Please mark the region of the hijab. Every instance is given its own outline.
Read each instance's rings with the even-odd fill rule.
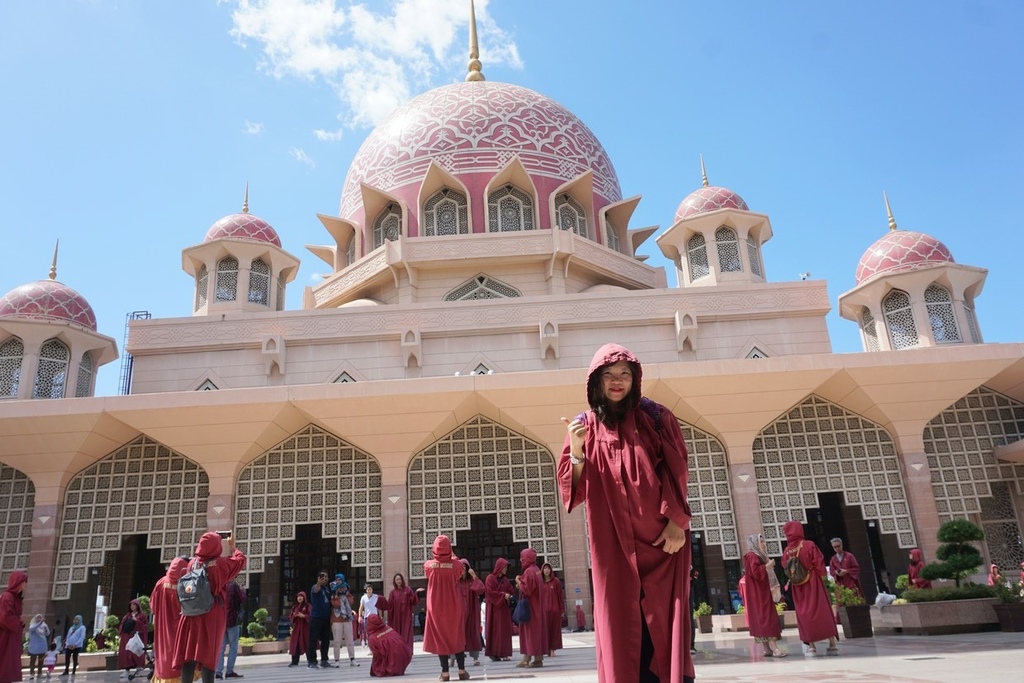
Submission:
[[[760,542],[763,537],[761,533],[748,536],[747,540],[748,550],[753,553],[765,563],[769,560],[767,554],[762,551],[760,547]],[[766,566],[766,571],[770,590],[774,602],[779,602],[781,599],[781,589],[779,585],[778,579],[773,567],[768,569]]]

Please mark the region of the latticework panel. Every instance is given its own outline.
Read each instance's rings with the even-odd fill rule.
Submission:
[[[70,362],[70,350],[64,343],[57,339],[49,339],[40,348],[36,378],[33,393],[33,398],[59,399],[64,397],[65,389],[68,379],[68,370]]]
[[[883,301],[883,309],[888,333],[892,349],[896,350],[918,346],[919,340],[909,295],[901,290],[893,290]]]
[[[619,251],[619,240],[616,227],[614,223],[611,219],[606,217],[605,222],[605,232],[606,246],[613,251]]]
[[[75,397],[87,397],[91,395],[93,373],[94,369],[92,357],[89,352],[85,352],[82,356],[79,365],[77,382],[76,383]]]
[[[925,302],[934,341],[939,344],[946,343],[957,343],[963,341],[957,324],[951,297],[946,289],[933,283],[925,291]]]
[[[26,474],[0,462],[0,548],[0,572],[5,578],[13,569],[27,569],[28,565],[32,535],[31,528],[35,505],[35,486]]]
[[[455,301],[522,297],[521,292],[513,287],[502,282],[481,274],[469,280],[450,291],[444,296],[443,301]]]
[[[719,261],[719,265],[721,272],[738,272],[742,271],[739,249],[736,232],[730,228],[726,227],[721,227],[716,230],[715,235]]]
[[[197,272],[196,279],[195,311],[207,305],[207,292],[209,273],[206,265],[201,265]]]
[[[468,203],[465,195],[449,188],[443,188],[427,200],[424,205],[424,232],[425,236],[469,234],[468,216]]]
[[[994,455],[993,448],[1024,438],[1024,405],[986,387],[979,387],[942,412],[925,427],[923,437],[932,480],[932,487],[940,520],[945,521],[981,512],[981,499],[993,497],[991,484],[997,482],[1013,483],[1018,494],[1024,493],[1024,466],[1001,462]]]
[[[488,199],[488,232],[504,232],[530,230],[534,230],[533,211],[533,197],[512,185],[508,185],[491,193]]]
[[[244,576],[264,571],[265,559],[279,556],[281,541],[296,539],[296,525],[321,524],[323,538],[336,538],[338,552],[350,554],[352,565],[364,567],[368,581],[382,581],[382,543],[381,472],[378,463],[368,454],[320,428],[310,425],[267,452],[244,469],[239,478],[236,499],[235,531],[244,546],[248,561]]]
[[[556,217],[559,229],[567,231],[571,231],[582,237],[587,237],[586,215],[582,205],[571,196],[566,194],[556,200]]]
[[[869,308],[865,307],[862,309],[861,324],[865,350],[869,352],[879,351],[881,348],[878,338],[875,320]]]
[[[0,346],[0,398],[17,397],[21,373],[24,350],[23,342],[18,337],[8,337]]]
[[[738,541],[725,449],[718,439],[680,420],[680,425],[687,444],[689,481],[688,490],[688,500],[692,511],[691,530],[703,532],[706,543],[720,545],[724,559],[740,559],[742,555]]]
[[[375,249],[383,245],[385,240],[394,241],[398,239],[402,232],[401,214],[397,206],[390,204],[378,215],[373,224],[373,244]]]
[[[1014,503],[1007,484],[1003,482],[997,482],[990,485],[993,494],[992,498],[982,499],[981,519],[985,537],[984,541],[989,551],[991,562],[998,565],[1004,572],[1016,573],[1024,560],[1024,545]]]
[[[443,533],[455,539],[455,532],[471,528],[471,515],[497,513],[499,526],[512,529],[515,542],[526,542],[557,569],[561,568],[560,524],[554,462],[552,455],[545,447],[478,415],[416,455],[411,462],[408,473],[410,544],[410,578],[424,578],[422,566],[429,556],[432,543],[436,536]]]
[[[702,234],[694,234],[687,243],[687,257],[690,280],[693,281],[710,274],[710,268],[707,253],[707,248],[705,239]]]
[[[237,296],[238,276],[238,260],[233,257],[229,256],[220,260],[217,265],[216,279],[215,283],[216,287],[215,300],[219,302],[235,301]]]
[[[764,277],[763,273],[763,269],[761,265],[760,252],[757,242],[753,235],[748,235],[746,239],[748,258],[750,264],[751,272],[759,277]]]
[[[248,296],[248,302],[265,306],[269,306],[270,288],[270,267],[261,259],[255,259],[251,261],[250,270],[250,276]]]
[[[900,547],[911,548],[917,545],[899,462],[894,443],[889,435],[882,427],[817,396],[811,396],[764,429],[754,441],[753,450],[759,505],[765,536],[772,554],[781,554],[783,542],[782,526],[789,520],[806,521],[805,509],[818,507],[817,493],[841,491],[847,504],[860,506],[863,519],[877,521],[883,533],[895,534]]]
[[[167,563],[180,554],[191,555],[200,535],[206,530],[209,480],[205,471],[196,463],[145,436],[140,437],[84,470],[72,479],[65,493],[52,596],[54,600],[69,599],[72,584],[87,582],[90,568],[103,567],[108,553],[119,550],[124,536],[147,533],[147,548],[160,550],[161,561]]]

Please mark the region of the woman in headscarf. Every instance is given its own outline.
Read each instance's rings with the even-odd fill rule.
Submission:
[[[519,590],[519,600],[529,603],[530,620],[519,624],[519,641],[522,658],[515,667],[543,667],[543,656],[548,652],[546,616],[542,604],[543,579],[540,570],[536,565],[537,552],[529,547],[523,549],[520,554],[520,563],[521,573],[517,578],[517,586]]]
[[[546,562],[541,569],[543,581],[541,601],[547,625],[547,638],[548,648],[547,655],[551,657],[555,656],[555,650],[563,648],[561,622],[564,611],[564,597],[561,582],[554,573],[553,567]]]
[[[693,681],[694,671],[690,646],[690,614],[689,603],[691,552],[689,542],[690,509],[687,502],[688,456],[679,422],[669,409],[641,396],[642,368],[634,355],[622,346],[608,343],[597,351],[588,369],[586,393],[590,410],[574,419],[562,418],[568,432],[557,471],[563,502],[569,512],[586,501],[594,592],[594,623],[599,682],[622,683],[655,677],[665,682]]]
[[[910,561],[908,567],[908,580],[910,588],[919,589],[928,589],[932,587],[931,581],[920,577],[921,571],[925,565],[922,552],[920,549],[915,548],[910,551],[909,557]]]
[[[128,641],[138,634],[144,646],[148,643],[148,618],[141,608],[141,604],[136,598],[129,603],[129,612],[122,618],[119,631],[118,662],[118,668],[124,669],[126,678],[130,670],[145,666],[145,654],[138,655],[127,649]]]
[[[181,613],[181,608],[177,592],[177,582],[187,567],[188,559],[184,557],[176,557],[171,562],[164,576],[157,580],[150,597],[150,608],[152,612],[154,625],[154,662],[153,683],[176,683],[181,680],[181,670],[173,666],[174,645]],[[80,622],[80,617],[76,617],[76,622]],[[67,640],[71,642],[70,632]]]
[[[366,623],[368,642],[372,655],[372,661],[370,673],[371,677],[403,676],[413,656],[413,647],[396,631],[384,623],[376,614],[367,616]]]
[[[783,555],[788,561],[790,557],[796,558],[807,571],[809,578],[800,585],[790,584],[797,620],[799,637],[806,647],[805,656],[816,656],[817,652],[815,643],[824,640],[828,641],[827,655],[838,655],[837,640],[838,636],[830,598],[823,582],[826,575],[823,556],[816,544],[805,541],[802,524],[794,519],[785,523],[783,530],[788,543]]]
[[[775,605],[781,598],[781,589],[774,570],[775,560],[768,557],[766,542],[762,534],[754,534],[747,537],[747,551],[743,558],[743,565],[745,573],[744,609],[750,634],[763,647],[765,656],[781,658],[788,654],[778,648],[778,641],[781,637],[781,627]]]
[[[988,586],[995,586],[1004,583],[1004,580],[998,565],[993,563],[990,566],[988,577]]]
[[[486,605],[485,624],[485,654],[493,661],[508,661],[512,654],[512,625],[509,605],[513,592],[512,584],[507,577],[508,561],[504,558],[498,558],[492,571],[485,580],[485,601]]]
[[[463,605],[457,585],[464,571],[464,566],[452,552],[450,539],[445,535],[440,535],[435,538],[432,548],[433,559],[424,562],[424,573],[428,581],[426,596],[427,617],[424,631],[423,650],[437,655],[441,666],[440,681],[450,681],[449,658],[453,654],[458,662],[458,680],[467,680],[471,677],[465,669],[465,622]]]
[[[479,665],[479,655],[482,648],[480,628],[480,618],[479,613],[480,597],[485,591],[484,583],[480,581],[467,559],[461,557],[460,562],[464,569],[463,575],[457,585],[464,609],[465,649],[473,659],[475,666]]]
[[[295,601],[290,611],[289,618],[292,626],[289,644],[289,652],[291,656],[290,668],[298,666],[300,657],[307,652],[309,635],[309,620],[310,606],[305,591],[300,591],[295,597]]]
[[[65,661],[65,669],[62,675],[67,676],[70,668],[71,675],[74,675],[77,670],[79,653],[84,649],[86,631],[83,620],[82,615],[75,615],[72,624],[64,641]],[[172,640],[167,642],[173,642],[173,637]]]
[[[28,582],[27,572],[16,570],[10,574],[7,588],[0,597],[0,681],[7,682],[22,681],[21,655],[22,651],[22,636],[25,625],[22,619],[23,594]]]
[[[413,627],[412,620],[413,608],[419,604],[419,592],[423,592],[423,588],[415,590],[408,586],[403,574],[397,572],[393,578],[393,589],[387,597],[388,609],[387,608],[388,625],[393,629],[412,647],[413,643]]]
[[[36,614],[30,624],[28,630],[27,652],[29,656],[30,670],[30,678],[37,676],[42,677],[43,660],[48,648],[51,631],[42,614]]]

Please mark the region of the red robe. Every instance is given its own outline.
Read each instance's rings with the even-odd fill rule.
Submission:
[[[546,581],[542,583],[541,597],[542,607],[544,611],[547,625],[547,633],[548,651],[562,649],[563,645],[562,638],[561,618],[564,611],[564,597],[560,580],[552,573],[550,581]],[[543,567],[551,567],[548,563]]]
[[[368,634],[368,642],[372,655],[371,669],[370,673],[371,677],[403,676],[413,656],[413,648],[399,633],[389,626],[384,624],[378,615],[369,615],[366,619],[366,626]]]
[[[154,668],[153,683],[170,683],[180,681],[181,669],[173,666],[174,645],[181,611],[177,593],[177,580],[184,572],[188,561],[183,558],[175,558],[171,563],[165,575],[156,582],[150,597],[150,608],[153,614],[154,632]]]
[[[806,644],[838,637],[834,616],[828,593],[823,582],[825,576],[824,559],[822,553],[814,543],[804,540],[802,525],[796,521],[785,522],[783,529],[788,543],[786,549],[794,548],[802,542],[799,554],[800,561],[810,573],[810,578],[800,586],[790,585],[797,619],[800,640]]]
[[[289,616],[292,627],[289,644],[289,655],[306,655],[308,649],[310,604],[304,591],[300,591],[297,595]],[[298,599],[301,595],[302,601]]]
[[[449,655],[465,651],[465,635],[463,605],[456,585],[463,574],[463,564],[452,554],[450,540],[447,536],[441,535],[435,539],[432,550],[434,559],[424,562],[424,573],[428,580],[426,601],[427,605],[427,615],[423,643],[423,651],[439,655]]]
[[[854,555],[848,551],[844,551],[841,561],[838,554],[832,556],[829,561],[829,569],[836,584],[844,587],[849,588],[862,595],[859,579],[860,567]],[[840,569],[847,570],[847,573],[840,576],[838,573]]]
[[[22,622],[22,612],[23,596],[15,591],[28,579],[27,573],[21,570],[15,570],[10,574],[7,588],[0,597],[0,681],[7,682],[22,681],[21,655],[22,651],[22,633],[25,626]]]
[[[216,606],[202,616],[180,616],[172,666],[180,668],[185,662],[196,661],[201,667],[215,670],[222,654],[223,639],[226,628],[226,611]],[[228,582],[233,580],[246,565],[246,556],[237,548],[230,557],[221,557],[222,540],[217,532],[207,532],[201,537],[196,550],[196,557],[205,563],[207,576],[214,596],[219,599],[219,605],[226,603],[225,589]]]
[[[478,653],[482,648],[480,626],[480,597],[485,591],[484,583],[477,578],[472,578],[468,573],[469,561],[462,558],[461,563],[467,568],[467,572],[459,581],[457,586],[463,606],[463,614],[465,633],[465,651]]]
[[[388,625],[395,630],[412,648],[413,640],[413,629],[412,620],[413,608],[419,604],[419,594],[407,585],[403,576],[403,588],[399,589],[396,585],[397,575],[393,582],[394,588],[387,597],[388,609],[387,607]]]
[[[652,416],[640,408],[630,410],[618,427],[606,427],[590,410],[586,414],[588,428],[584,448],[586,463],[577,484],[573,487],[568,434],[557,470],[563,501],[569,512],[586,501],[594,590],[593,614],[599,681],[608,683],[635,680],[639,673],[641,645],[641,609],[652,639],[655,654],[649,668],[663,681],[677,682],[695,675],[690,649],[689,571],[691,562],[690,543],[671,556],[653,544],[670,519],[684,531],[690,527],[690,511],[687,503],[688,457],[682,432],[673,413],[663,406],[658,406],[659,423],[656,428]],[[634,356],[621,346],[610,344],[598,350],[588,371],[588,381],[603,366],[623,359],[637,364],[631,392],[639,401],[642,371]]]
[[[750,635],[756,639],[777,639],[781,637],[781,629],[777,611],[773,602],[768,577],[768,569],[762,559],[755,552],[747,552],[743,558],[745,573],[744,606]]]
[[[513,593],[513,585],[502,573],[507,570],[508,562],[503,558],[498,558],[491,574],[485,579],[485,601],[486,605],[485,628],[485,656],[498,659],[509,658],[512,654],[512,625],[508,599]]]
[[[910,563],[908,567],[908,577],[910,587],[917,589],[928,589],[932,587],[932,581],[920,577],[920,573],[925,565],[921,550],[915,548],[910,551]],[[1022,577],[1024,577],[1024,571],[1022,571]]]
[[[529,603],[531,616],[529,621],[519,624],[519,633],[520,653],[525,656],[541,656],[548,655],[546,615],[543,608],[542,600],[543,580],[540,569],[536,565],[536,551],[531,548],[526,548],[521,551],[520,558],[521,573],[519,586],[520,590],[520,600],[525,600]]]
[[[122,619],[119,631],[118,664],[118,669],[128,669],[141,667],[145,665],[145,655],[136,655],[126,648],[128,642],[137,632],[144,645],[148,644],[148,617],[142,610],[138,600],[133,600],[129,603],[137,606],[137,611],[126,614]],[[130,620],[135,623],[131,633],[124,633],[124,624]]]

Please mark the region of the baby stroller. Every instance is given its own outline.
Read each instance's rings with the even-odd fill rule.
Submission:
[[[128,673],[127,679],[130,681],[143,676],[145,680],[151,680],[155,671],[154,655],[151,647],[142,646],[141,652],[137,652],[130,642],[128,648],[137,656],[141,656],[144,660],[143,664]],[[139,645],[142,645],[140,640]]]

